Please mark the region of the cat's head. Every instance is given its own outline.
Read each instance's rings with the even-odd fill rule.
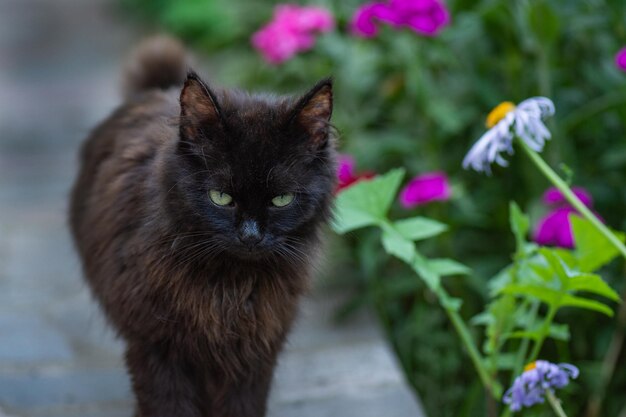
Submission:
[[[179,138],[174,157],[170,161],[169,175],[174,189],[169,201],[170,212],[179,227],[206,244],[206,255],[224,253],[247,259],[282,257],[296,261],[306,256],[307,245],[315,240],[319,224],[329,218],[335,182],[335,156],[330,119],[332,111],[332,82],[328,79],[322,80],[301,97],[280,97],[268,95],[253,95],[233,90],[212,90],[194,73],[189,73],[180,96]]]

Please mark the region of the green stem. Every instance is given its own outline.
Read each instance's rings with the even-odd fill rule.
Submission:
[[[603,360],[601,368],[599,387],[596,392],[592,395],[587,408],[586,417],[597,417],[601,415],[602,405],[607,392],[607,388],[615,372],[624,343],[624,339],[626,335],[626,308],[625,303],[622,303],[619,308],[617,321],[617,325],[606,353]],[[621,299],[626,299],[626,287],[622,292]],[[626,417],[621,415],[619,417]]]
[[[558,309],[554,307],[550,307],[545,319],[543,325],[542,331],[539,338],[533,347],[532,353],[526,362],[531,363],[537,360],[543,344],[545,340],[549,333],[550,327]]]
[[[507,417],[511,416],[512,412],[510,408],[508,407],[506,407],[501,415],[501,417]]]
[[[528,350],[530,339],[524,338],[521,343],[518,352],[515,363],[515,366],[510,385],[512,385],[516,377],[521,374],[525,365],[525,361]],[[530,312],[531,318],[531,324],[529,325],[529,329],[533,327],[535,320],[537,316],[540,304],[540,303],[536,301],[532,304]]]
[[[564,411],[559,400],[560,399],[557,399],[552,391],[548,389],[547,391],[546,389],[546,396],[548,400],[549,403],[558,417],[567,417],[567,416]]]
[[[499,400],[502,393],[502,389],[497,382],[492,379],[487,370],[484,364],[484,361],[473,340],[465,323],[458,313],[458,312],[444,305],[444,309],[450,320],[455,328],[473,363],[485,388],[490,392],[493,397]],[[442,287],[439,291],[444,291]]]
[[[531,160],[537,167],[547,178],[563,195],[573,207],[613,244],[613,245],[626,259],[626,246],[598,219],[596,215],[592,213],[572,191],[570,188],[546,162],[520,138],[516,138],[522,147]]]

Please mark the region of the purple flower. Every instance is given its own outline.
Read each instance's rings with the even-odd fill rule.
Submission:
[[[251,40],[253,45],[269,63],[279,64],[291,58],[297,53],[311,49],[315,42],[315,33],[326,33],[334,28],[334,20],[332,15],[328,10],[317,7],[304,7],[288,4],[276,6],[272,21],[258,31],[254,33]]]
[[[442,172],[432,172],[417,176],[410,181],[402,190],[400,194],[400,202],[403,207],[408,209],[420,205],[428,203],[432,201],[441,200],[448,200],[451,195],[451,191],[447,176]]]
[[[577,211],[571,207],[563,195],[558,189],[552,187],[544,193],[542,200],[545,204],[551,208],[550,212],[540,219],[535,230],[534,237],[534,241],[541,245],[551,245],[570,249],[575,246],[570,219],[570,215],[578,215]],[[587,207],[591,208],[593,203],[591,195],[584,189],[580,187],[573,187],[572,191]]]
[[[518,411],[523,407],[530,407],[536,404],[545,402],[544,396],[547,390],[551,391],[565,387],[569,383],[570,379],[576,379],[579,374],[578,368],[570,364],[563,363],[557,364],[542,360],[537,361],[527,365],[524,372],[516,378],[511,388],[507,390],[503,397],[503,402],[509,405],[512,411]]]
[[[436,36],[441,29],[449,23],[450,15],[442,0],[390,0],[386,2],[375,2],[362,5],[353,16],[351,27],[353,34],[364,37],[374,37],[378,32],[376,21],[386,23],[396,28],[407,27],[419,34],[426,36]]]
[[[615,65],[621,70],[626,72],[626,46],[619,51],[618,52],[615,57]]]

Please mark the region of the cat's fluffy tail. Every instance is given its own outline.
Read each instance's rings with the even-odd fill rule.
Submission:
[[[157,35],[144,40],[133,50],[125,66],[123,81],[123,93],[128,98],[149,89],[166,89],[173,86],[182,85],[185,79],[189,64],[189,57],[186,50],[180,41],[165,35]]]

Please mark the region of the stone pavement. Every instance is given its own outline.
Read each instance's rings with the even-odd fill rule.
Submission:
[[[75,159],[78,145],[90,128],[117,104],[117,78],[121,56],[137,36],[112,17],[103,0],[2,0],[0,8],[0,417],[131,417],[132,398],[121,358],[123,346],[107,327],[80,276],[80,268],[69,239],[66,222],[67,193],[76,169]],[[372,317],[363,315],[339,326],[329,320],[338,298],[318,290],[303,304],[303,312],[279,365],[270,402],[270,417],[422,417],[419,404],[405,384],[399,370]]]

